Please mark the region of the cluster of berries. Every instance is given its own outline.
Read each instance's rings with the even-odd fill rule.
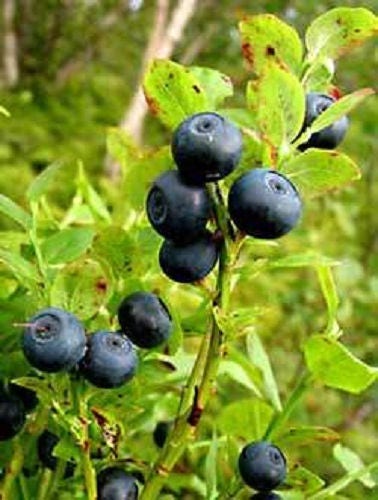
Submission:
[[[218,255],[217,238],[205,228],[212,214],[211,200],[206,189],[206,183],[218,181],[232,172],[240,161],[243,147],[241,131],[218,113],[202,112],[191,116],[182,122],[174,132],[171,145],[172,155],[178,169],[166,171],[155,180],[147,196],[146,207],[147,216],[153,228],[165,239],[159,251],[159,263],[164,273],[174,281],[188,283],[203,279],[215,266]],[[231,187],[228,198],[228,209],[231,220],[240,231],[255,238],[272,239],[281,237],[295,227],[301,215],[302,203],[296,187],[283,175],[268,168],[254,168],[240,176]],[[344,116],[340,120],[312,135],[307,142],[298,147],[302,151],[311,148],[333,149],[341,142],[347,129],[348,119]],[[306,112],[301,134],[324,111],[335,101],[331,96],[310,92],[306,97]]]
[[[138,362],[135,346],[147,349],[156,347],[168,340],[173,328],[171,316],[167,307],[159,297],[150,292],[136,292],[124,298],[118,309],[118,319],[121,330],[116,332],[101,330],[87,336],[81,322],[71,313],[55,307],[45,308],[34,315],[26,325],[22,339],[22,347],[25,357],[34,368],[47,373],[67,372],[74,369],[93,385],[100,388],[116,388],[130,380],[135,374]],[[0,387],[0,440],[12,439],[22,428],[26,419],[26,413],[33,410],[38,403],[38,399],[34,391],[11,383],[6,387]],[[126,474],[123,470],[112,467],[101,471],[98,477],[99,498],[109,498],[107,492],[118,491],[120,486],[128,491],[129,498],[137,498],[138,492],[135,478]],[[38,456],[42,464],[52,470],[57,468],[57,459],[52,452],[60,438],[47,429],[38,437],[37,444]],[[67,462],[64,477],[72,476],[75,466],[74,462]]]

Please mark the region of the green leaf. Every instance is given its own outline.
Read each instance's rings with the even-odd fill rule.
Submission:
[[[308,251],[303,253],[297,254],[293,254],[273,260],[269,260],[269,267],[274,268],[294,268],[307,267],[330,266],[336,266],[340,264],[339,262],[333,259],[326,256],[322,255],[315,251]]]
[[[264,391],[268,399],[277,411],[282,411],[282,406],[276,381],[272,369],[269,358],[263,345],[259,337],[256,333],[251,333],[246,337],[247,351],[248,355],[252,363],[261,371],[262,375]]]
[[[260,440],[266,431],[268,424],[273,414],[273,410],[269,405],[258,399],[241,399],[224,407],[218,416],[217,421],[222,433],[228,435],[241,438],[249,441]]]
[[[335,73],[335,65],[333,59],[327,58],[323,60],[317,60],[312,63],[306,71],[304,76],[302,82],[307,92],[317,92],[326,93],[332,81],[333,77]]]
[[[188,70],[193,74],[200,84],[205,93],[208,105],[208,110],[215,110],[221,105],[226,98],[233,95],[233,86],[230,77],[214,69],[203,67],[191,66]]]
[[[326,265],[321,265],[317,267],[317,274],[321,289],[327,305],[328,313],[328,320],[327,333],[339,333],[336,320],[336,315],[339,304],[339,298],[337,292],[336,286],[331,269]]]
[[[253,381],[243,367],[234,361],[230,361],[222,360],[219,367],[218,374],[219,376],[226,375],[232,379],[245,387],[251,391],[258,396],[262,395],[259,390]]]
[[[2,106],[0,106],[0,114],[2,114],[6,116],[6,117],[10,117],[11,116],[7,109]]]
[[[313,493],[317,491],[322,488],[325,483],[321,478],[309,470],[303,467],[299,466],[295,466],[289,473],[284,483],[296,490],[309,494]]]
[[[285,447],[299,446],[307,446],[316,442],[325,442],[332,443],[339,440],[340,438],[339,434],[330,428],[315,426],[303,426],[297,427],[290,428],[276,438],[277,443]]]
[[[203,111],[208,111],[208,101],[204,90],[198,80],[188,68],[168,60],[155,60],[151,64],[145,76],[144,83],[144,90],[147,102],[151,112],[155,115],[169,128],[174,129],[186,118],[191,115]]]
[[[307,29],[305,39],[309,60],[313,60],[317,58],[337,58],[362,43],[368,38],[374,35],[378,29],[378,21],[376,16],[371,12],[364,8],[356,8],[340,7],[328,11],[314,20]]]
[[[63,164],[62,162],[54,162],[39,174],[30,185],[26,193],[27,198],[31,202],[36,202],[40,197],[44,195],[52,183]]]
[[[315,133],[332,124],[348,113],[368,96],[374,94],[374,90],[369,88],[361,89],[351,94],[345,96],[338,100],[318,116],[311,125],[308,133]],[[295,144],[300,144],[299,139]]]
[[[69,262],[76,259],[86,252],[91,245],[95,234],[94,230],[90,228],[68,228],[56,233],[44,240],[41,246],[41,250],[47,263],[52,264],[57,264]]]
[[[268,63],[272,60],[280,65],[285,67],[298,74],[301,66],[303,50],[302,44],[298,34],[292,27],[273,15],[269,14],[261,14],[248,17],[239,23],[239,27],[241,35],[243,55],[249,64],[252,70],[255,74],[259,75]]]
[[[14,274],[19,280],[21,283],[25,280],[37,282],[39,279],[38,275],[35,269],[32,264],[19,255],[15,253],[0,249],[0,262],[3,262]]]
[[[346,347],[334,339],[324,335],[312,335],[305,343],[304,348],[304,352],[307,365],[313,376],[327,386],[340,389],[354,394],[358,394],[362,392],[378,379],[378,368],[372,367],[364,363],[349,352]]]
[[[103,220],[109,223],[111,222],[111,217],[109,212],[103,200],[95,190],[90,183],[85,173],[83,165],[80,161],[79,163],[78,184],[78,194],[81,195],[95,217],[97,219]]]
[[[268,64],[258,79],[249,82],[247,89],[247,101],[248,107],[255,118],[256,127],[264,138],[278,148],[283,145],[289,145],[298,134],[301,129],[304,120],[305,110],[305,95],[302,85],[296,77],[287,71],[273,64]]]
[[[9,198],[4,195],[0,194],[0,212],[1,212],[12,219],[19,224],[26,230],[30,229],[32,225],[32,219],[29,213],[28,213],[21,207]]]
[[[71,437],[67,435],[60,438],[58,442],[54,447],[52,451],[53,456],[68,462],[69,461],[73,462],[76,460],[77,463],[79,463],[81,457],[79,447],[75,445]]]
[[[281,171],[290,178],[303,196],[315,196],[323,194],[329,190],[338,189],[360,178],[360,172],[356,164],[347,156],[337,151],[331,151],[310,149],[296,156],[287,162],[282,164]]]
[[[218,498],[217,479],[217,465],[218,445],[218,441],[217,434],[214,428],[211,444],[208,453],[206,457],[205,466],[206,488],[206,498],[210,500],[214,500]]]
[[[333,449],[333,454],[335,458],[343,467],[347,472],[354,472],[364,467],[365,465],[359,456],[355,452],[348,448],[343,446],[339,442]],[[371,488],[375,488],[376,484],[370,473],[359,477],[358,480],[363,483],[366,487]]]

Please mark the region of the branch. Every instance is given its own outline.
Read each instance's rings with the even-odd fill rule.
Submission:
[[[154,58],[169,58],[172,54],[177,44],[183,36],[184,29],[193,15],[198,2],[198,0],[179,0],[173,12],[168,25],[167,21],[169,5],[169,0],[157,0],[154,26],[143,57],[142,67],[138,80],[137,88],[133,97],[120,123],[120,128],[128,132],[134,139],[137,143],[141,142],[144,120],[148,110],[145,100],[142,87],[143,77],[150,61]],[[106,172],[111,178],[116,179],[120,173],[120,167],[118,163],[110,161],[108,157],[105,163]]]

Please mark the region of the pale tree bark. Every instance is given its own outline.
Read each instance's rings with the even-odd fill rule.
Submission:
[[[128,132],[134,139],[136,143],[140,143],[142,139],[144,120],[148,110],[142,88],[142,83],[144,74],[151,60],[155,58],[169,58],[172,54],[177,44],[182,37],[186,26],[193,15],[198,2],[198,0],[179,0],[172,13],[168,22],[169,0],[157,0],[154,24],[143,58],[142,66],[136,90],[124,115],[120,123],[120,128]],[[117,162],[112,161],[108,156],[105,162],[105,169],[110,178],[115,179],[119,177],[120,167]]]
[[[3,53],[3,69],[5,85],[8,87],[12,87],[18,83],[19,76],[18,53],[17,38],[14,25],[15,13],[15,0],[3,0],[3,18],[4,30]]]

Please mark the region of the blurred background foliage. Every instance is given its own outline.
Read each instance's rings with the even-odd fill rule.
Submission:
[[[25,205],[25,192],[32,179],[52,161],[65,159],[64,170],[52,188],[50,198],[56,213],[63,214],[75,191],[74,179],[78,160],[82,161],[91,180],[104,198],[110,210],[122,202],[123,193],[105,173],[107,128],[119,125],[135,92],[147,43],[154,20],[156,6],[155,1],[83,0],[2,0],[3,8],[0,29],[0,51],[5,57],[6,35],[9,29],[9,6],[11,10],[11,27],[17,44],[16,75],[9,75],[4,62],[0,79],[0,104],[9,110],[11,118],[0,115],[0,192]],[[308,202],[301,227],[281,243],[279,250],[261,247],[261,257],[268,253],[285,254],[309,249],[319,250],[342,263],[334,272],[341,302],[339,319],[345,333],[344,342],[362,359],[373,366],[378,364],[377,308],[378,304],[378,218],[376,204],[378,197],[378,175],[376,161],[378,154],[378,109],[375,98],[369,98],[351,115],[351,125],[341,149],[357,161],[363,173],[362,179],[342,192]],[[276,269],[262,273],[257,279],[245,275],[233,300],[239,304],[264,308],[264,314],[257,317],[255,326],[267,346],[284,397],[297,375],[296,368],[301,359],[299,344],[310,334],[322,330],[326,322],[325,307],[315,274],[311,269]],[[179,63],[213,67],[231,76],[237,93],[227,102],[231,106],[243,104],[245,86],[249,75],[241,56],[237,22],[246,14],[269,12],[277,15],[291,24],[303,35],[306,26],[316,16],[341,3],[333,1],[262,0],[258,2],[234,0],[201,0],[197,7],[171,57]],[[376,459],[378,447],[378,398],[376,385],[361,397],[355,397],[319,386],[307,396],[294,418],[304,424],[330,425],[343,433],[343,442],[357,451],[366,462]],[[378,42],[371,41],[340,60],[337,70],[337,85],[344,94],[363,87],[377,85]],[[318,445],[297,450],[293,457],[326,479],[333,478],[342,471],[331,456],[331,445]],[[169,143],[169,134],[152,116],[146,116],[142,143],[148,149]],[[212,403],[214,412],[219,413],[224,405],[239,397],[248,397],[248,391],[235,391],[233,382],[223,381],[219,400]],[[2,311],[1,328],[5,328],[23,308],[22,297],[15,299],[12,314]],[[158,238],[152,241],[151,259],[139,268],[141,272],[156,261]],[[362,498],[360,485],[353,485],[348,493],[354,498]],[[171,300],[179,308],[186,299],[184,294],[176,293]],[[10,220],[0,217],[0,230],[13,228]],[[377,0],[364,1],[364,6],[373,10],[378,7]],[[344,6],[361,6],[360,1],[345,1]],[[168,289],[168,282],[163,279],[158,284]]]

